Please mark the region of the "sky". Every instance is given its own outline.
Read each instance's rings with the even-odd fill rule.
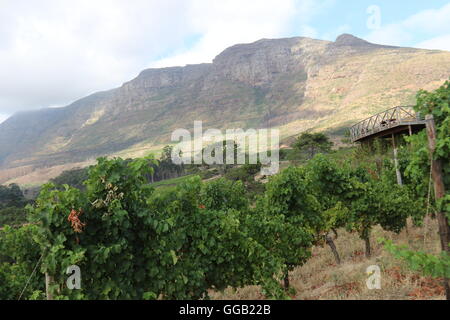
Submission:
[[[341,33],[349,33],[375,43],[431,49],[450,50],[450,1],[432,0],[425,1],[411,0],[184,0],[76,0],[0,0],[0,123],[16,112],[51,107],[61,107],[92,93],[117,87],[137,76],[142,69],[209,62],[225,48],[238,43],[248,43],[264,38],[274,38],[302,36],[333,41]]]

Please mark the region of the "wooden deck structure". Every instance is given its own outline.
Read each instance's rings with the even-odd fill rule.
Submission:
[[[373,139],[379,137],[391,137],[395,134],[405,132],[411,134],[425,128],[426,124],[425,120],[420,115],[415,112],[411,106],[397,106],[368,118],[352,126],[350,130],[351,138],[352,142],[361,142]]]

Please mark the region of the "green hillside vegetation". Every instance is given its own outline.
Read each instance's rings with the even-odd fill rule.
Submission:
[[[188,175],[180,177],[164,180],[159,181],[151,184],[153,187],[170,186],[174,186],[183,182],[185,182],[191,178],[195,177],[193,176],[195,175]]]
[[[25,198],[19,186],[13,184],[8,186],[4,186],[0,185],[0,228],[6,225],[11,225],[15,226],[20,225],[26,222],[26,212],[24,208],[28,202]]]

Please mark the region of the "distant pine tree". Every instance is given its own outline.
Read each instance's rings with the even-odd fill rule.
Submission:
[[[302,152],[306,152],[309,159],[312,159],[318,152],[326,153],[330,151],[334,143],[329,140],[329,137],[322,133],[315,133],[305,132],[300,135],[293,144],[292,147]]]

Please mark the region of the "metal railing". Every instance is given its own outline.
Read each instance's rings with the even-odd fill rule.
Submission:
[[[404,125],[425,124],[424,119],[419,114],[415,112],[411,106],[397,106],[368,118],[352,126],[350,129],[351,138],[353,142],[357,141],[363,138],[397,126]]]

